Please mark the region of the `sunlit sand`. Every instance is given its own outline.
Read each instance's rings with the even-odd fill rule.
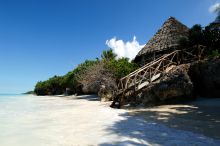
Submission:
[[[98,145],[106,146],[117,145],[121,145],[125,146],[130,145],[168,145],[166,146],[175,145],[219,145],[220,143],[218,140],[202,135],[204,134],[195,133],[183,130],[179,130],[151,120],[146,119],[133,112],[122,109],[115,109],[109,108],[109,103],[103,103],[97,100],[97,96],[47,97],[25,96],[21,96],[14,100],[1,102],[0,119],[0,138],[1,146],[75,146]],[[174,113],[177,114],[185,114],[175,109],[169,110],[170,114]],[[157,111],[168,111],[166,107],[161,109],[157,109]],[[157,117],[169,116],[166,112],[159,116]],[[154,108],[148,110],[152,112],[156,110]]]

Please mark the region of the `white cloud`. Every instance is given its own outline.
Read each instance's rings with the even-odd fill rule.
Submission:
[[[220,3],[217,3],[213,5],[209,8],[209,12],[213,13],[218,12],[220,11]]]
[[[135,58],[135,57],[140,50],[144,47],[144,45],[140,45],[138,41],[137,41],[135,36],[134,36],[132,41],[129,41],[125,42],[122,40],[117,40],[116,37],[115,37],[111,39],[106,41],[106,45],[110,48],[114,50],[112,51],[118,55],[118,58],[125,57],[129,58],[130,60],[130,61]]]

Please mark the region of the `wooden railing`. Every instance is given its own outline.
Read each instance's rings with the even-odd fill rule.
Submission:
[[[122,100],[128,92],[133,93],[129,95],[135,95],[138,91],[147,86],[158,79],[164,74],[168,72],[175,66],[180,64],[187,63],[197,60],[199,60],[202,58],[203,50],[204,50],[203,46],[196,46],[198,47],[182,50],[176,50],[168,54],[166,54],[156,59],[131,73],[124,77],[119,80],[117,93],[116,96],[115,101],[113,101],[113,105],[118,99],[118,102],[122,101]]]
[[[118,92],[124,92],[127,90],[132,88],[133,89],[136,91],[140,89],[144,86],[144,82],[149,84],[150,83],[158,78],[158,76],[165,71],[168,67],[172,65],[176,65],[177,63],[173,61],[174,57],[177,55],[178,51],[177,51],[172,52],[172,53],[164,55],[157,59],[149,63],[133,72],[126,76],[120,79],[118,86]]]

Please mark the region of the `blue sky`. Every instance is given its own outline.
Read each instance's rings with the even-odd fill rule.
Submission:
[[[100,56],[100,53],[107,48],[106,41],[116,37],[124,42],[131,41],[135,35],[140,46],[145,44],[160,27],[169,16],[173,16],[185,24],[190,27],[194,24],[200,24],[205,25],[214,20],[215,14],[209,12],[210,6],[220,1],[217,0],[127,0],[18,0],[1,0],[0,3],[0,93],[20,93],[33,89],[36,82],[40,80],[44,80],[54,75],[63,75],[75,67],[86,59],[93,59]]]

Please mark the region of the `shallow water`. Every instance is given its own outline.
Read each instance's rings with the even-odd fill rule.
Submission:
[[[69,109],[74,107],[74,102],[70,100],[65,100],[60,98],[52,97],[38,97],[27,95],[28,96],[20,95],[1,95],[0,98],[0,145],[3,146],[46,146],[57,145],[62,144],[62,135],[65,136],[65,128],[62,124],[68,124],[66,123],[62,123],[62,114],[64,117],[67,112],[68,114]]]

